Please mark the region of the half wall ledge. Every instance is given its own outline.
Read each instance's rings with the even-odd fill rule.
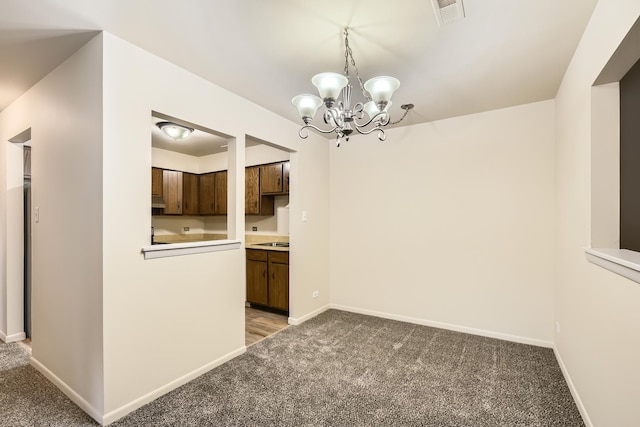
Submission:
[[[240,240],[213,240],[211,241],[187,242],[182,243],[162,244],[147,246],[142,248],[141,251],[144,255],[144,260],[158,258],[171,257],[194,254],[220,251],[237,250],[242,246]]]
[[[638,283],[640,283],[640,252],[637,252],[625,249],[593,248],[585,248],[585,254],[588,261]]]

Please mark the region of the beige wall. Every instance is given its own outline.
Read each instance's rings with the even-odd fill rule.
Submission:
[[[592,202],[606,200],[592,184],[593,179],[599,186],[603,169],[592,169],[592,152],[597,153],[601,146],[592,146],[592,136],[599,136],[600,122],[594,130],[592,116],[592,85],[640,14],[640,1],[600,1],[597,6],[565,76],[556,99],[556,227],[557,271],[555,295],[555,316],[561,326],[560,333],[555,335],[555,342],[560,359],[566,369],[588,425],[629,427],[640,425],[638,402],[640,398],[640,339],[640,285],[587,262],[583,248],[588,247],[595,238],[598,245],[604,241],[615,244],[609,231],[591,235],[593,221],[603,217],[591,218],[592,212],[602,212],[602,206],[592,206]],[[599,101],[602,94],[598,89],[596,96]],[[609,191],[617,191],[614,185]]]
[[[301,143],[298,138],[296,125],[109,34],[105,34],[104,83],[105,90],[104,113],[104,324],[105,406],[106,420],[112,420],[146,402],[148,394],[156,396],[167,391],[192,375],[242,351],[244,346],[245,253],[241,250],[209,253],[144,261],[139,249],[148,244],[150,222],[150,200],[151,134],[149,130],[149,117],[152,109],[230,135],[237,141],[229,149],[229,232],[244,240],[244,198],[245,134],[279,144],[292,152],[292,212],[299,212],[304,208],[312,210],[314,221],[292,225],[291,284],[291,317],[302,317],[327,304],[328,292],[328,167],[328,148],[325,140],[315,137]],[[310,285],[319,288],[325,298],[311,299]]]
[[[383,143],[372,137],[356,137],[331,151],[331,303],[340,307],[395,318],[549,346],[552,340],[553,300],[554,104],[552,100],[532,104],[391,130]]]
[[[0,128],[2,132],[2,177],[7,183],[6,196],[0,197],[1,211],[7,215],[3,229],[10,230],[5,236],[6,254],[3,258],[6,273],[1,286],[8,291],[9,297],[0,310],[9,315],[8,334],[23,330],[22,310],[23,223],[22,216],[22,147],[8,143],[7,139],[28,128],[32,128],[32,205],[40,210],[40,222],[32,223],[33,263],[32,334],[32,363],[68,393],[74,394],[78,403],[94,416],[102,413],[104,391],[102,333],[102,200],[102,36],[97,36],[58,67],[0,114]]]
[[[244,249],[144,261],[141,248],[149,245],[150,224],[151,110],[158,111],[232,135],[236,140],[229,146],[229,235],[244,240],[244,199],[245,135],[272,141],[291,153],[291,210],[299,220],[303,209],[310,210],[312,221],[291,221],[291,320],[301,321],[328,305],[328,153],[327,141],[312,134],[305,142],[297,137],[298,126],[107,33],[99,35],[0,114],[0,180],[5,196],[0,198],[1,275],[0,288],[0,333],[18,337],[22,332],[22,148],[7,141],[31,126],[33,139],[33,204],[40,207],[41,222],[34,227],[34,274],[33,363],[95,419],[108,423],[244,350],[245,255]],[[322,297],[313,300],[311,291],[319,289]]]

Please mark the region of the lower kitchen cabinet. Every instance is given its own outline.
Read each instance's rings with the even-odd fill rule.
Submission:
[[[282,251],[272,251],[266,250],[246,249],[247,291],[247,301],[250,303],[288,312],[289,310],[289,253]]]

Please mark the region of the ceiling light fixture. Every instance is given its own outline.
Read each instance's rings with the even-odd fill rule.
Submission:
[[[159,122],[155,125],[167,135],[177,141],[183,140],[189,137],[194,130],[194,129],[189,127],[170,122]]]
[[[317,74],[312,77],[312,82],[317,88],[320,96],[305,94],[294,97],[292,101],[302,118],[304,125],[299,132],[299,136],[306,140],[309,128],[325,134],[336,132],[336,144],[339,148],[342,137],[347,141],[354,130],[361,134],[369,134],[378,130],[378,139],[383,142],[386,137],[383,127],[396,124],[405,118],[409,110],[413,108],[413,104],[404,104],[400,107],[405,111],[399,121],[391,122],[388,110],[392,103],[391,98],[394,92],[398,89],[400,82],[394,77],[383,76],[375,77],[363,83],[349,44],[348,35],[348,28],[344,28],[345,46],[345,62],[343,74],[328,72]],[[349,80],[349,62],[353,67],[362,93],[367,102],[357,102],[352,108],[351,103],[352,87]],[[332,129],[325,130],[312,125],[311,122],[318,109],[323,103],[326,108],[323,114],[324,123],[329,125]],[[336,101],[342,92],[342,101]],[[356,120],[365,120],[359,124]]]

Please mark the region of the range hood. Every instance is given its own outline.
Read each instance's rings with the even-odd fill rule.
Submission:
[[[166,206],[164,200],[161,196],[152,196],[152,208],[160,208],[164,209]]]

